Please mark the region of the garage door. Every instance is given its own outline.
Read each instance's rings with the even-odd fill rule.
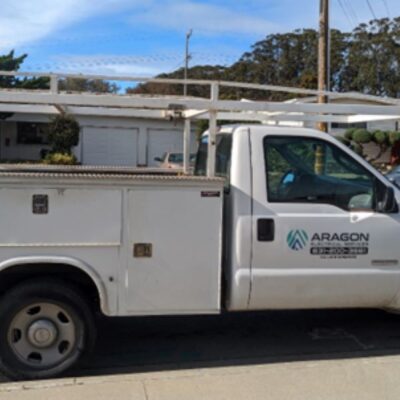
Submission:
[[[169,152],[174,152],[183,153],[183,134],[182,130],[154,129],[149,129],[147,136],[147,160],[148,166],[155,166],[156,164],[154,158],[158,157],[162,157],[164,153]]]
[[[86,165],[103,165],[126,166],[137,166],[138,138],[138,129],[112,128],[83,127],[83,137],[82,162]]]

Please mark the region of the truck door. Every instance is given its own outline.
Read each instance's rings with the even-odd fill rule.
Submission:
[[[252,135],[253,193],[253,253],[251,267],[252,286],[249,307],[253,309],[349,307],[386,307],[395,295],[399,286],[399,269],[400,249],[398,242],[400,227],[398,213],[385,214],[377,212],[377,205],[386,187],[384,179],[332,139],[322,140],[316,136]]]

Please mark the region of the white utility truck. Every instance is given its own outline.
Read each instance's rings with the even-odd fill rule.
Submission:
[[[388,180],[361,158],[330,136],[315,130],[248,125],[222,127],[216,137],[215,178],[206,178],[208,133],[203,136],[197,157],[195,176],[162,176],[105,171],[96,173],[79,169],[46,171],[9,167],[0,170],[0,291],[0,348],[1,370],[12,378],[40,378],[54,376],[76,363],[93,345],[95,333],[94,315],[98,312],[111,316],[210,314],[226,311],[352,307],[372,307],[400,311],[400,250],[397,246],[400,233],[399,192]]]

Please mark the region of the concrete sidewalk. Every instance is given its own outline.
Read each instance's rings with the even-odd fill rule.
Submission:
[[[205,369],[109,376],[90,378],[74,378],[46,381],[6,383],[0,385],[0,400],[109,400],[113,399],[124,400],[190,400],[205,399],[210,400],[255,399],[266,400],[270,399],[333,400],[353,399],[355,400],[400,399],[400,356],[379,357],[324,361],[311,361],[237,367]]]

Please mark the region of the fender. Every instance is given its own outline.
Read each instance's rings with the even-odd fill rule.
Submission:
[[[101,311],[102,310],[105,315],[110,315],[108,300],[105,287],[99,275],[92,267],[81,260],[72,257],[52,256],[28,256],[24,257],[17,257],[6,260],[0,263],[0,273],[11,267],[24,265],[25,264],[62,264],[74,267],[80,270],[88,275],[94,283],[99,294]]]

